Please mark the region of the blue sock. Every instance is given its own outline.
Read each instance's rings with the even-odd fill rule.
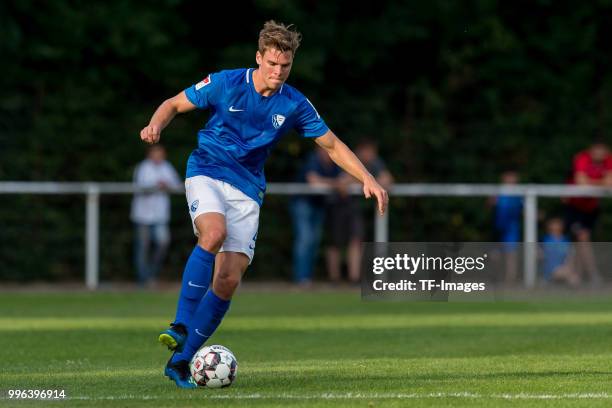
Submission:
[[[220,324],[230,305],[231,300],[224,300],[218,297],[211,288],[206,294],[200,303],[189,325],[187,341],[182,352],[173,354],[172,362],[183,360],[190,361],[195,353],[208,339],[214,332]]]
[[[215,255],[203,249],[197,244],[189,258],[186,264],[182,279],[182,285],[177,307],[176,317],[174,323],[177,324],[182,324],[187,327],[193,316],[196,309],[200,303],[210,284]]]

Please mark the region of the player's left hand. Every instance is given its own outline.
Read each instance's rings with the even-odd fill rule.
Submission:
[[[386,210],[388,203],[388,192],[372,177],[370,177],[365,179],[363,187],[363,192],[366,198],[370,199],[373,195],[376,199],[378,204],[378,208],[380,215],[383,215]]]
[[[152,144],[159,142],[161,130],[159,126],[155,125],[148,125],[141,130],[140,134],[141,140],[147,143]]]

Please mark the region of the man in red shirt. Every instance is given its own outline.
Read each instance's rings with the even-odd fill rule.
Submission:
[[[599,214],[599,199],[592,197],[571,197],[568,201],[566,223],[568,229],[578,242],[577,251],[579,265],[589,276],[592,282],[597,283],[600,279],[592,248],[590,244],[595,223]],[[589,148],[576,154],[573,161],[572,177],[569,184],[581,185],[612,186],[612,156],[607,145],[602,141],[595,141]]]

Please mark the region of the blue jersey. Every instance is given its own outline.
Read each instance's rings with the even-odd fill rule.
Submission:
[[[547,233],[542,240],[543,260],[544,277],[547,281],[551,279],[555,270],[564,264],[571,250],[572,244],[568,237],[564,235],[558,238]]]
[[[498,229],[503,229],[507,226],[514,223],[520,224],[522,215],[523,202],[522,197],[516,196],[502,196],[497,196],[497,202],[495,208],[495,221]]]
[[[254,89],[253,78],[254,68],[223,71],[209,75],[202,81],[186,89],[185,93],[190,102],[199,108],[210,110],[211,116],[205,127],[198,132],[198,148],[193,151],[189,158],[187,166],[187,177],[203,175],[226,182],[234,186],[261,205],[266,187],[264,172],[264,163],[272,148],[284,134],[294,128],[302,137],[319,137],[327,132],[328,128],[308,99],[293,87],[283,84],[279,90],[269,97],[262,96]]]

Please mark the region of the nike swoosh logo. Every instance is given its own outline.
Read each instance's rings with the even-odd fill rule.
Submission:
[[[197,335],[207,338],[211,336],[208,336],[204,334],[203,334],[197,329],[195,329],[196,334],[199,334]]]
[[[231,106],[229,109],[230,112],[241,112],[245,110],[243,109],[237,109],[233,107],[235,106]]]
[[[188,284],[189,286],[194,287],[202,288],[206,288],[207,286],[202,285],[198,285],[191,282],[193,281],[189,281]]]

